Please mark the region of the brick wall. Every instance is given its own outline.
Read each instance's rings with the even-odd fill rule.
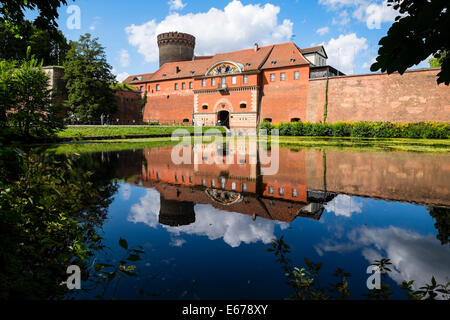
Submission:
[[[117,111],[111,118],[113,123],[117,123],[115,119],[119,119],[119,124],[130,124],[130,125],[142,123],[142,114],[141,110],[142,104],[142,100],[140,92],[128,91],[116,91],[114,94],[117,105]]]
[[[435,69],[408,71],[402,76],[397,73],[391,75],[383,74],[372,74],[329,78],[328,107],[327,122],[331,123],[339,121],[377,121],[408,122],[431,121],[450,122],[450,87],[442,84],[438,86],[436,82],[436,74],[441,70]],[[318,122],[322,119],[325,101],[325,95],[326,79],[309,80],[309,91],[307,101],[306,120],[310,122]]]
[[[306,111],[308,90],[309,74],[309,66],[295,66],[297,67],[266,70],[262,73],[263,92],[261,102],[261,110],[260,121],[271,118],[273,123],[285,122],[297,118],[303,121],[306,117]],[[294,81],[294,71],[300,71],[300,79]],[[286,77],[286,81],[280,81],[280,73],[285,71]],[[275,74],[275,82],[270,82],[270,74]]]

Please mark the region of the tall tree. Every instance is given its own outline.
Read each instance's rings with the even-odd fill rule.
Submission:
[[[67,0],[2,0],[0,3],[0,22],[5,22],[10,29],[17,34],[21,34],[23,24],[25,20],[25,11],[28,10],[38,11],[38,14],[35,20],[35,24],[41,29],[56,29],[58,25],[56,21],[59,16],[58,9],[61,5],[67,5]]]
[[[69,45],[66,38],[60,30],[44,30],[40,29],[35,25],[28,21],[24,21],[20,38],[15,36],[15,35],[5,23],[0,23],[0,59],[8,59],[21,60],[26,58],[26,49],[30,46],[37,59],[44,61],[44,65],[60,65],[64,62],[66,54],[69,49]]]
[[[42,70],[42,64],[33,56],[26,60],[17,68],[13,68],[5,62],[2,62],[2,73],[5,73],[1,78],[0,87],[6,88],[0,96],[0,100],[6,101],[5,107],[6,111],[10,111],[7,117],[8,122],[18,130],[19,134],[27,138],[31,136],[43,136],[50,135],[62,127],[62,123],[58,116],[59,108],[54,102],[52,91],[48,87],[48,83],[49,79],[46,73]]]
[[[116,112],[117,108],[114,97],[113,91],[109,85],[116,83],[115,77],[112,73],[112,68],[107,62],[104,49],[98,42],[98,38],[92,39],[90,34],[81,35],[79,42],[71,42],[71,47],[66,58],[64,79],[67,83],[66,88],[68,92],[68,98],[67,105],[72,112],[76,113],[82,122],[86,123],[94,121],[99,121],[101,115],[111,115]]]
[[[376,61],[371,67],[371,71],[375,71],[380,70],[389,74],[398,71],[401,75],[410,67],[420,63],[432,55],[436,58],[441,59],[441,71],[438,75],[437,83],[441,83],[450,84],[450,56],[441,57],[442,53],[450,50],[450,13],[448,0],[387,0],[389,6],[391,6],[400,13],[389,30],[387,36],[383,37],[379,43],[380,47]]]

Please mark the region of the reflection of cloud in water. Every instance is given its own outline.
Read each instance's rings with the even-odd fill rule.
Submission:
[[[121,188],[120,193],[121,191],[121,199],[125,201],[129,200],[131,195],[131,186],[128,184],[126,183],[122,185]]]
[[[334,212],[336,216],[340,216],[351,217],[353,213],[361,213],[362,211],[363,203],[355,200],[355,198],[347,195],[337,195],[334,199],[324,206],[327,212]]]
[[[237,247],[243,242],[247,244],[261,241],[266,244],[270,242],[275,237],[274,232],[276,224],[283,229],[287,228],[289,224],[276,221],[273,221],[260,218],[255,221],[249,215],[223,211],[216,208],[211,205],[201,204],[195,206],[196,219],[195,223],[189,225],[176,227],[162,226],[175,236],[172,240],[171,245],[180,246],[186,241],[178,238],[181,234],[185,234],[205,236],[212,240],[223,238],[226,243],[232,247]],[[149,189],[144,197],[141,198],[139,203],[132,206],[128,221],[135,223],[144,223],[155,229],[159,224],[158,219],[160,208],[160,195],[155,189]]]
[[[392,272],[388,275],[400,285],[404,280],[415,280],[414,288],[417,289],[425,284],[430,282],[433,275],[439,283],[445,283],[449,281],[450,273],[450,247],[441,245],[439,241],[432,235],[425,236],[412,231],[391,226],[387,228],[372,228],[362,227],[351,231],[348,235],[350,243],[333,243],[328,241],[315,247],[320,256],[325,252],[337,252],[341,253],[362,248],[362,254],[367,260],[370,263],[383,257],[390,259],[393,265]]]
[[[142,223],[146,224],[151,227],[156,228],[159,224],[158,219],[160,208],[160,196],[159,192],[154,189],[147,189],[146,194],[140,198],[140,203],[135,204],[131,207],[131,211],[128,217],[128,221],[135,223]]]

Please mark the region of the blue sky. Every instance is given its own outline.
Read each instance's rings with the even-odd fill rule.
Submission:
[[[67,12],[69,6],[60,8],[59,26],[69,40],[77,40],[80,35],[88,32],[99,38],[100,43],[105,47],[108,60],[120,80],[131,74],[154,72],[158,67],[158,53],[156,41],[156,35],[162,32],[171,31],[189,32],[197,38],[196,55],[203,55],[248,48],[256,42],[263,45],[293,41],[302,48],[323,43],[330,58],[328,63],[348,74],[366,73],[378,50],[378,42],[386,33],[397,14],[387,6],[385,0],[372,1],[362,0],[289,0],[281,1],[213,0],[209,1],[179,0],[147,1],[141,0],[120,1],[116,0],[78,0],[68,5],[76,5],[80,10],[80,28],[69,28],[66,21],[73,22],[72,15],[75,11]],[[427,67],[427,63],[422,63],[419,67]]]

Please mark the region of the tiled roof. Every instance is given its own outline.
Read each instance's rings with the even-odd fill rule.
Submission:
[[[261,69],[267,69],[283,67],[299,65],[309,65],[309,62],[304,58],[299,49],[293,42],[290,42],[282,44],[274,45],[273,49],[270,55]]]
[[[213,56],[197,56],[191,61],[186,61],[165,63],[159,70],[152,74],[134,75],[129,77],[124,81],[131,84],[152,81],[158,81],[174,79],[189,78],[205,75],[209,67],[221,61],[228,61],[242,64],[244,67],[244,71],[250,71],[273,68],[309,64],[309,62],[304,58],[299,49],[292,41],[287,43],[279,44],[261,47],[256,52],[253,48],[230,52],[220,53]],[[272,61],[277,61],[273,65]],[[133,80],[139,78],[140,76],[140,80]]]
[[[154,73],[145,73],[147,74],[133,75],[132,75],[126,78],[123,82],[127,84],[138,83],[147,82],[151,81],[152,77],[153,77]]]
[[[301,53],[304,54],[313,53],[318,52],[322,48],[325,53],[325,55],[327,55],[323,46],[314,46],[316,47],[306,48],[300,49]]]

